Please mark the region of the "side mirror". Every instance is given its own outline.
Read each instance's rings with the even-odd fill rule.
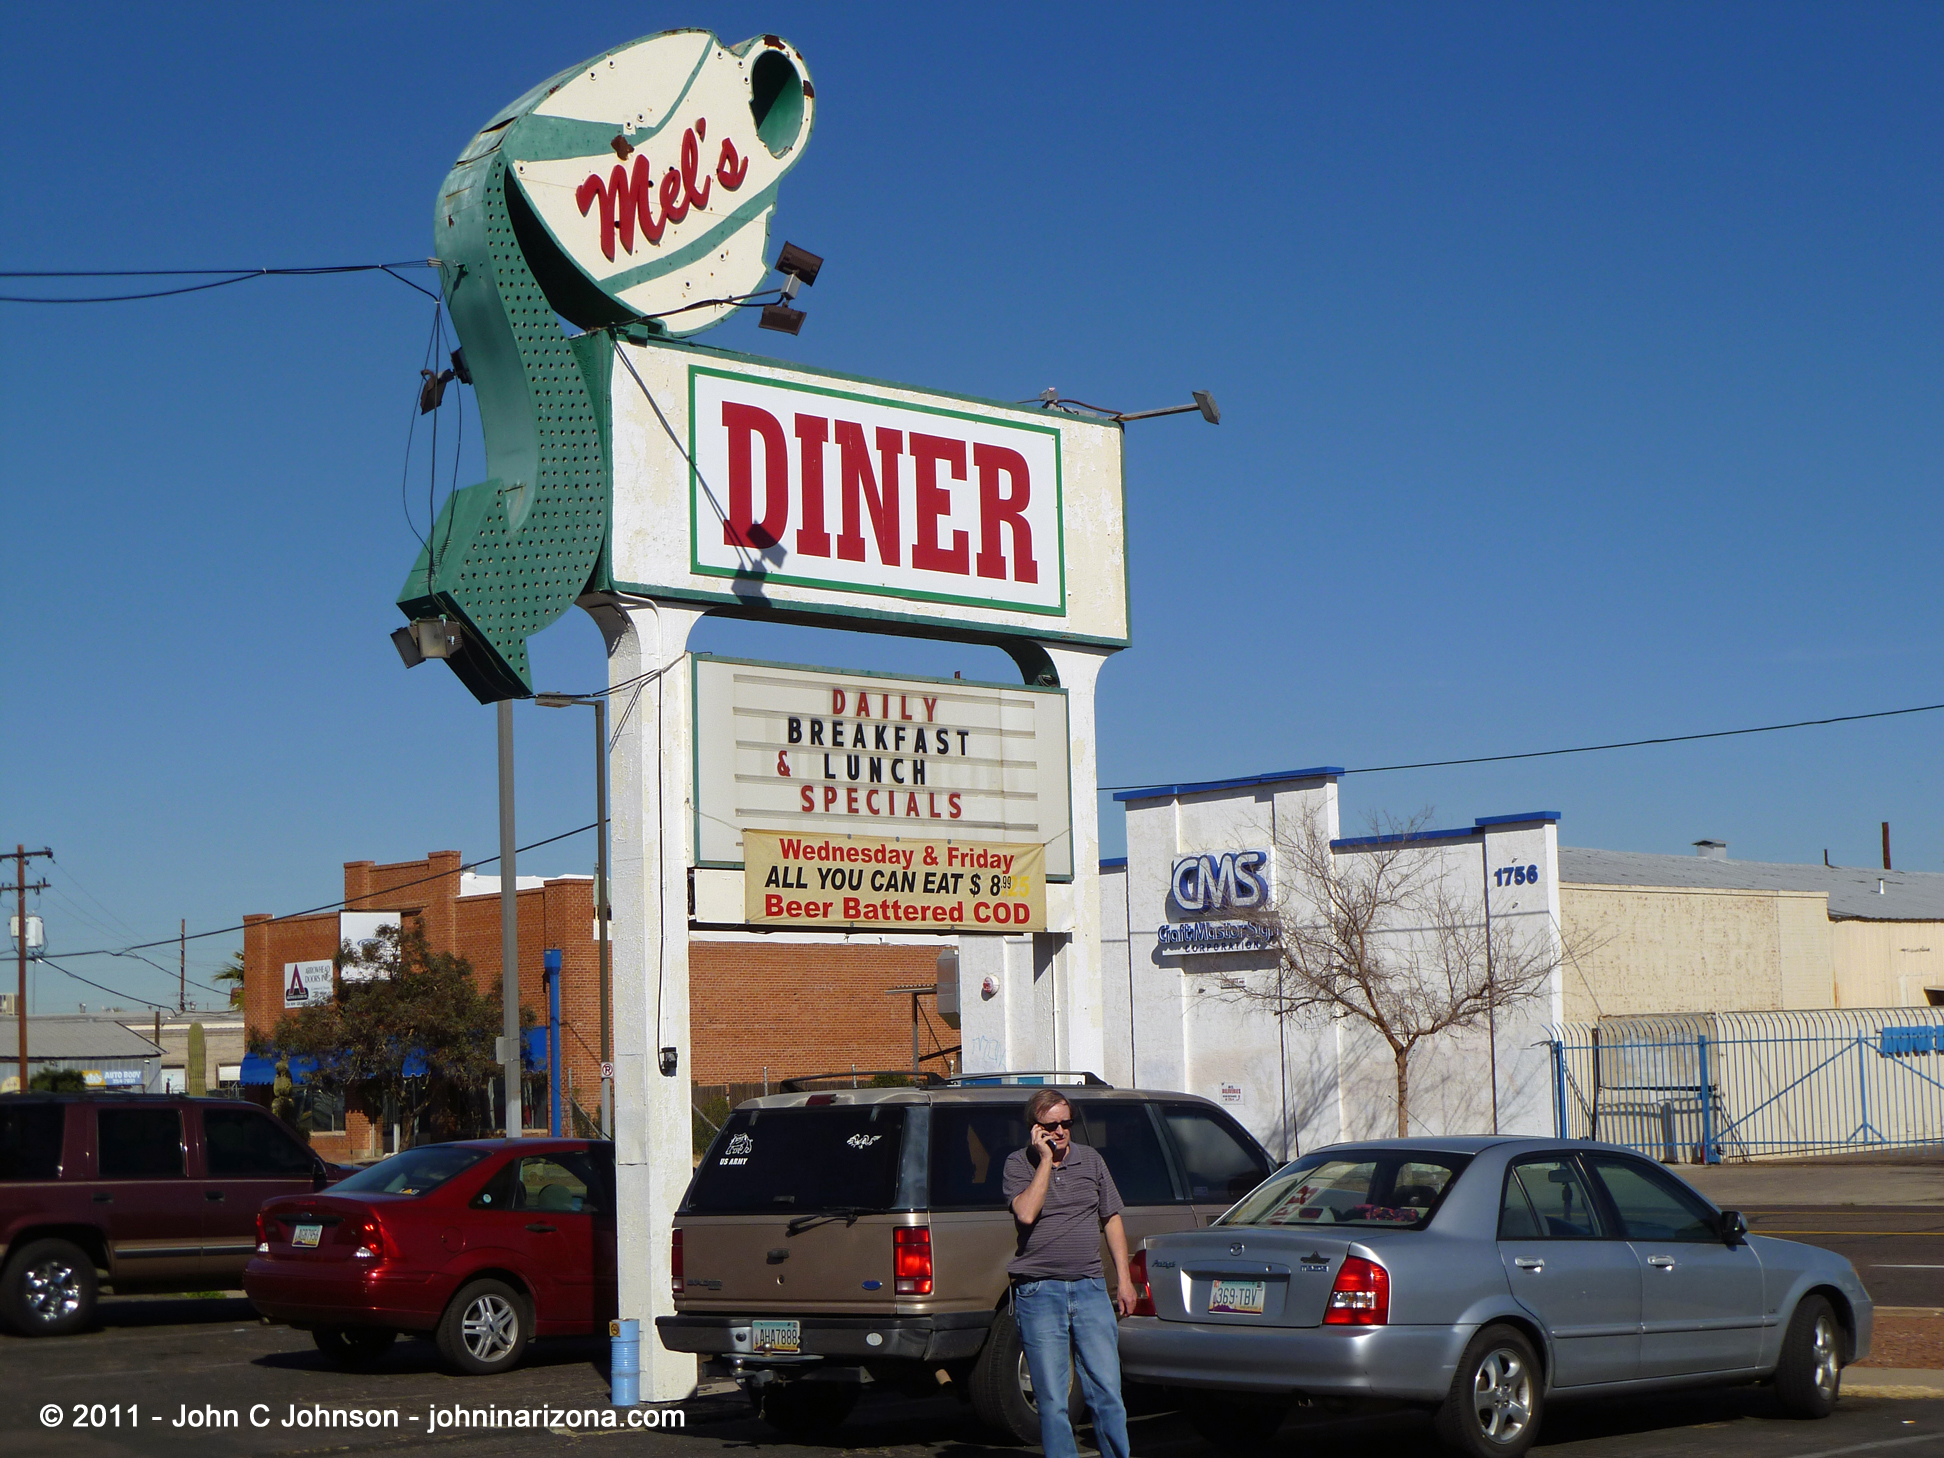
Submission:
[[[1718,1231],[1725,1244],[1731,1247],[1742,1244],[1749,1232],[1741,1211],[1734,1210],[1725,1210],[1720,1213],[1718,1221]]]
[[[314,1162],[313,1177],[313,1191],[320,1191],[326,1188],[330,1182],[329,1169],[323,1160],[319,1159]]]

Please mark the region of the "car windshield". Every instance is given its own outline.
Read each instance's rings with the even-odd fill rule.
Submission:
[[[460,1145],[432,1145],[408,1150],[362,1170],[331,1187],[331,1193],[379,1193],[421,1196],[444,1184],[485,1157],[485,1150]]]
[[[896,1198],[906,1111],[901,1105],[879,1104],[741,1110],[732,1115],[697,1169],[686,1208],[697,1213],[770,1213],[789,1215],[832,1209],[877,1210],[889,1207]]]
[[[1385,1149],[1367,1150],[1326,1150],[1304,1157],[1275,1174],[1217,1222],[1226,1225],[1283,1226],[1343,1225],[1370,1228],[1417,1229],[1426,1225],[1471,1156],[1428,1151]]]

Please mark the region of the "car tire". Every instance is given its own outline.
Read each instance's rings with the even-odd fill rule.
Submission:
[[[488,1375],[508,1371],[520,1363],[530,1338],[533,1320],[531,1305],[526,1296],[504,1281],[488,1278],[467,1283],[451,1300],[441,1319],[434,1338],[441,1354],[451,1367],[465,1375]]]
[[[1208,1444],[1225,1453],[1255,1451],[1271,1441],[1287,1419],[1289,1405],[1286,1400],[1264,1398],[1229,1392],[1197,1392],[1183,1396],[1182,1409],[1194,1431]]]
[[[994,1435],[1006,1442],[1029,1445],[1040,1442],[1039,1412],[1026,1362],[1023,1341],[1012,1311],[1003,1309],[996,1314],[986,1342],[970,1374],[970,1400],[975,1414]],[[1076,1375],[1067,1393],[1070,1420],[1076,1428],[1085,1421],[1084,1399]]]
[[[785,1435],[800,1439],[814,1439],[828,1436],[839,1427],[855,1406],[861,1393],[861,1385],[856,1382],[770,1382],[758,1391],[757,1398],[758,1413],[764,1421]]]
[[[1539,1362],[1529,1339],[1510,1325],[1484,1327],[1468,1344],[1458,1366],[1451,1389],[1434,1420],[1439,1440],[1451,1451],[1472,1458],[1515,1458],[1530,1449],[1538,1434],[1543,1408],[1543,1381]]]
[[[93,1318],[99,1293],[94,1259],[71,1241],[52,1238],[33,1241],[20,1248],[7,1262],[0,1276],[0,1311],[8,1325],[23,1336],[52,1336],[69,1334],[86,1327]]]
[[[1783,1341],[1774,1380],[1775,1393],[1782,1410],[1791,1417],[1814,1419],[1828,1417],[1839,1399],[1846,1336],[1828,1299],[1814,1295],[1802,1299],[1792,1316]]]
[[[317,1349],[336,1365],[351,1370],[368,1370],[379,1365],[395,1341],[396,1333],[386,1328],[328,1326],[315,1328],[311,1334]]]

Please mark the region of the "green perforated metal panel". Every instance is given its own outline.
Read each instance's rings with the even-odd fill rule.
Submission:
[[[526,261],[508,205],[504,160],[495,145],[479,156],[470,148],[443,190],[438,219],[442,282],[467,356],[480,404],[490,478],[451,496],[397,598],[407,617],[449,616],[464,622],[465,646],[449,663],[482,703],[532,693],[525,640],[563,614],[597,574],[606,537],[611,484],[605,415],[613,345],[604,332],[569,339]]]

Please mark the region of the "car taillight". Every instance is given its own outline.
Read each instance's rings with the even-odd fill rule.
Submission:
[[[1137,1316],[1155,1316],[1156,1312],[1147,1273],[1146,1253],[1144,1249],[1135,1253],[1130,1263],[1130,1275],[1136,1291],[1136,1301],[1131,1314]]]
[[[673,1295],[685,1294],[683,1231],[678,1227],[672,1230],[671,1243],[671,1282]]]
[[[1384,1267],[1366,1259],[1351,1256],[1345,1258],[1329,1296],[1323,1324],[1370,1326],[1387,1324],[1390,1300],[1390,1277]]]
[[[933,1269],[930,1229],[924,1226],[902,1226],[893,1228],[895,1293],[902,1295],[931,1295],[933,1290]]]
[[[260,1210],[255,1218],[258,1248],[258,1253],[267,1253],[269,1243],[278,1233],[276,1221]]]
[[[353,1236],[357,1248],[353,1252],[353,1257],[374,1260],[383,1260],[388,1253],[383,1226],[375,1215],[366,1215],[354,1229]]]

